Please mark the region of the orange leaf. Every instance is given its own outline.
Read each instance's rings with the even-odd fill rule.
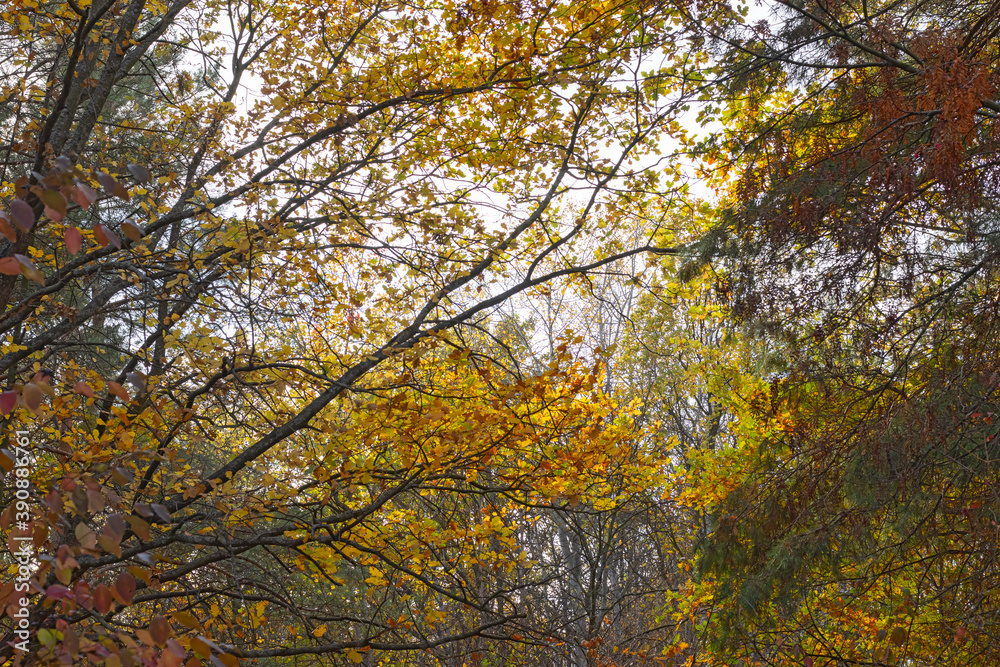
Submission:
[[[128,393],[123,386],[116,382],[112,381],[108,381],[107,386],[110,393],[124,402],[128,402],[130,398]]]
[[[121,224],[121,229],[124,235],[132,241],[137,242],[141,240],[143,233],[141,229],[137,225],[130,221],[127,221]]]

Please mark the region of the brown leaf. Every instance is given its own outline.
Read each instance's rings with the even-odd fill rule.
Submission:
[[[14,199],[11,203],[10,209],[13,222],[25,233],[29,232],[35,223],[35,216],[32,207],[26,202],[20,199]]]
[[[82,395],[91,398],[95,396],[94,390],[86,382],[78,381],[74,383],[73,388],[74,393]]]
[[[79,650],[79,639],[73,627],[66,627],[63,631],[63,641],[61,647],[71,657],[75,657]]]
[[[41,548],[44,544],[48,537],[49,529],[45,523],[39,522],[34,524],[32,532],[32,540],[33,546],[37,549]]]
[[[14,182],[15,190],[15,194],[18,198],[22,198],[26,196],[28,192],[29,180],[27,176],[21,176]]]
[[[108,518],[103,529],[103,533],[118,541],[121,540],[127,528],[125,521],[121,514],[117,513],[113,513]]]
[[[76,227],[70,227],[65,230],[64,236],[65,244],[68,250],[73,254],[77,254],[81,250],[83,237],[81,231]]]
[[[204,658],[208,658],[212,653],[211,649],[207,643],[199,636],[194,638],[190,642],[190,647],[194,652]]]
[[[127,572],[122,572],[118,577],[115,583],[115,588],[119,594],[127,603],[131,603],[133,597],[136,589],[136,581],[133,575]]]
[[[132,529],[139,538],[144,541],[148,541],[150,538],[150,525],[144,520],[131,514],[127,519],[127,520]]]
[[[168,523],[172,520],[170,514],[165,506],[157,503],[152,503],[150,507],[157,517],[163,521]]]
[[[21,272],[26,278],[44,286],[45,282],[44,274],[36,268],[33,262],[27,256],[19,254],[14,254],[14,257],[20,265]]]
[[[121,225],[121,229],[124,235],[132,241],[137,242],[141,240],[143,233],[141,229],[134,223],[130,221],[126,221]]]
[[[121,551],[120,542],[112,538],[111,536],[102,534],[97,537],[97,544],[106,552],[114,555],[117,557],[121,557]]]
[[[102,583],[97,586],[93,591],[92,596],[94,601],[94,605],[101,614],[105,614],[109,612],[113,603],[111,592],[108,586]]]
[[[91,528],[83,523],[79,523],[75,529],[75,534],[81,545],[82,546],[87,549],[92,549],[96,547],[97,541],[97,537]]]
[[[37,411],[41,404],[43,398],[43,394],[39,386],[34,383],[27,383],[22,390],[22,397],[26,407],[33,412]]]
[[[121,466],[115,466],[111,471],[113,480],[117,483],[123,485],[131,483],[134,479],[134,475],[128,469]]]
[[[222,648],[213,641],[206,636],[200,634],[197,638],[206,644],[217,652],[222,653],[224,652]]]
[[[99,513],[103,511],[105,506],[105,498],[99,491],[92,489],[87,489],[88,504],[88,508],[91,513]]]
[[[165,616],[161,615],[156,615],[151,620],[149,626],[149,631],[153,640],[158,647],[164,647],[171,634],[171,628]]]
[[[201,626],[200,622],[189,612],[185,611],[177,611],[172,614],[174,620],[185,626],[192,630],[199,629]]]
[[[137,181],[144,184],[153,178],[147,168],[138,164],[132,163],[125,166],[128,170]]]
[[[126,189],[112,176],[104,172],[98,172],[95,176],[105,191],[122,199],[128,201],[130,197]]]
[[[146,393],[147,389],[146,382],[148,377],[143,374],[134,372],[128,372],[126,376],[127,381],[134,386],[139,393]]]

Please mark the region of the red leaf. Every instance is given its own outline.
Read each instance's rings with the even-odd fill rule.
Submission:
[[[26,202],[20,199],[14,199],[11,203],[10,209],[13,221],[23,232],[28,233],[35,223],[35,216],[32,207]]]
[[[117,183],[116,179],[105,172],[97,172],[95,175],[98,181],[105,191],[111,194],[114,190]]]
[[[66,247],[73,254],[77,254],[81,249],[83,237],[81,231],[76,227],[71,227],[65,230],[64,236]]]
[[[106,247],[110,242],[110,230],[102,224],[97,224],[94,228],[95,238],[102,247]]]
[[[7,415],[11,413],[15,407],[17,402],[17,390],[7,390],[0,393],[0,414]]]
[[[34,264],[30,258],[25,255],[15,253],[13,257],[22,267],[26,267],[30,269],[34,269],[36,268]]]
[[[177,640],[173,639],[167,639],[166,644],[169,651],[179,658],[184,658],[186,655],[186,650]]]

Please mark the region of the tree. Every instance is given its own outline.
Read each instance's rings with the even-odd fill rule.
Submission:
[[[706,260],[727,274],[735,316],[785,361],[746,383],[732,398],[743,450],[733,490],[715,510],[719,525],[702,552],[703,574],[716,580],[720,640],[744,660],[816,664],[850,661],[925,664],[991,664],[996,574],[990,523],[979,511],[994,512],[996,494],[992,416],[995,402],[996,264],[994,185],[996,177],[996,13],[988,3],[893,2],[860,3],[775,2],[767,20],[707,29],[721,57],[734,66],[718,117],[730,121],[722,135],[709,142],[728,196],[715,231],[705,237]]]
[[[414,4],[168,0],[15,0],[3,8],[3,165],[0,278],[4,429],[28,434],[3,459],[9,501],[19,472],[32,462],[27,510],[9,503],[1,521],[11,547],[29,534],[38,559],[25,597],[9,582],[2,591],[9,618],[28,602],[31,632],[24,640],[7,624],[3,654],[33,663],[89,659],[113,664],[191,664],[315,655],[374,662],[385,651],[419,663],[429,651],[453,662],[481,657],[481,641],[544,642],[547,632],[522,621],[530,591],[561,575],[559,562],[535,574],[517,544],[515,522],[545,511],[569,512],[590,494],[607,493],[608,462],[635,433],[628,420],[613,414],[592,364],[561,351],[533,376],[504,375],[463,345],[455,327],[478,322],[515,294],[652,250],[674,253],[651,236],[618,248],[614,230],[643,200],[680,186],[680,171],[649,165],[699,83],[686,74],[701,61],[672,7],[641,2]]]

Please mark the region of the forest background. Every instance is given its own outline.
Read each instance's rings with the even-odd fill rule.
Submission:
[[[771,0],[760,5],[680,0],[343,0],[8,0],[0,10],[0,311],[4,570],[0,593],[3,664],[106,664],[112,667],[280,665],[977,665],[1000,665],[998,377],[998,1]]]

